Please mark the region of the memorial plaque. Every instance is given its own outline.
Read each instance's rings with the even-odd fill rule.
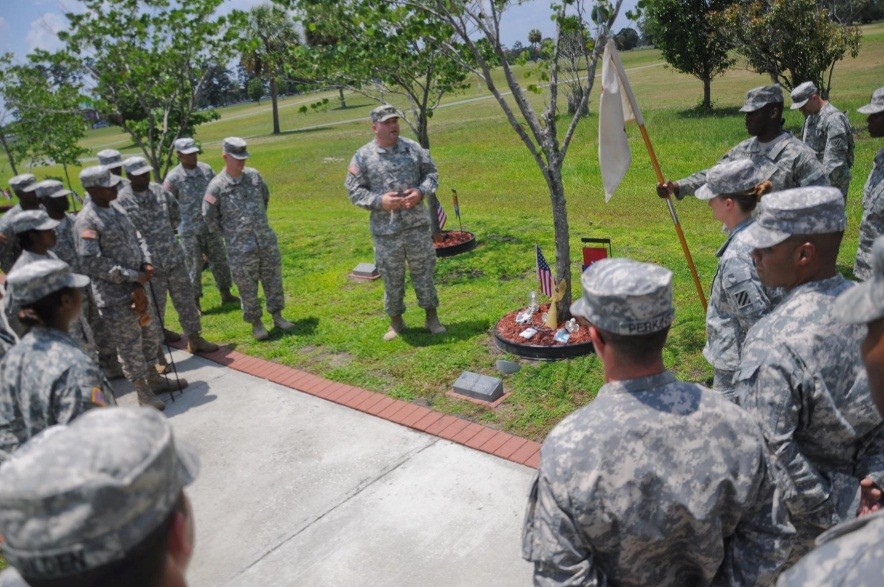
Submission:
[[[379,273],[375,264],[369,263],[360,263],[347,275],[352,279],[363,281],[367,281],[374,280],[379,278]]]
[[[500,398],[503,394],[503,387],[501,379],[466,371],[461,374],[453,385],[453,389],[455,393],[479,400],[491,403]]]

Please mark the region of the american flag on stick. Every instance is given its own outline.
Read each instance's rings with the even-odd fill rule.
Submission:
[[[440,202],[438,203],[437,214],[440,231],[443,229],[447,220],[447,216]]]
[[[539,280],[542,293],[548,297],[552,297],[554,286],[554,279],[549,265],[543,255],[538,245],[535,245],[536,251],[536,272],[538,280]]]

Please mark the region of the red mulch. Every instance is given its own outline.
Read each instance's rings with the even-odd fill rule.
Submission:
[[[472,234],[465,231],[443,231],[441,234],[441,240],[437,242],[434,241],[433,246],[436,248],[445,248],[459,245],[472,240],[476,237]]]
[[[555,331],[548,328],[542,320],[542,314],[547,311],[549,304],[542,304],[539,310],[534,314],[529,322],[521,324],[515,322],[516,316],[524,310],[523,308],[505,315],[497,324],[497,332],[500,337],[512,343],[527,346],[566,346],[553,339]],[[575,333],[571,333],[567,345],[591,342],[589,335],[589,329],[584,325]],[[534,328],[538,331],[533,337],[527,340],[521,337],[520,333],[530,327]],[[564,327],[564,321],[559,321],[559,328]]]

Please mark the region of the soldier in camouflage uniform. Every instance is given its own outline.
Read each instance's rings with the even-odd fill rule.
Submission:
[[[56,180],[45,180],[38,183],[36,190],[40,202],[50,217],[59,222],[55,229],[56,243],[52,251],[61,260],[65,262],[77,273],[82,273],[76,247],[73,231],[75,217],[67,212],[69,205],[68,197],[72,192],[64,188],[61,182]],[[106,326],[97,309],[90,286],[82,289],[83,299],[82,319],[86,323],[83,332],[88,328],[92,334],[92,341],[97,351],[99,365],[109,379],[122,378],[123,372],[117,357],[115,346]],[[76,330],[72,328],[72,333],[76,336]]]
[[[740,368],[735,378],[738,401],[760,424],[767,443],[789,476],[786,498],[797,533],[793,560],[807,552],[817,534],[855,515],[860,495],[860,482],[867,477],[880,486],[884,472],[884,442],[880,420],[867,390],[858,392],[854,384],[863,373],[859,353],[865,327],[836,321],[832,311],[834,298],[854,285],[839,274],[835,264],[846,221],[843,198],[838,188],[814,187],[782,191],[764,197],[755,223],[745,231],[761,282],[768,287],[786,287],[785,298],[750,330],[744,343]]]
[[[779,84],[751,89],[747,94],[747,99],[740,111],[745,113],[745,125],[752,138],[742,141],[721,158],[719,163],[746,158],[752,159],[760,168],[765,170],[766,179],[771,182],[773,192],[798,187],[814,185],[827,186],[828,182],[824,169],[811,149],[782,128],[784,121],[782,117],[784,102]],[[658,194],[662,197],[672,193],[680,200],[693,193],[706,182],[707,169],[675,182],[667,181],[657,186]]]
[[[884,234],[884,146],[878,152],[874,160],[872,168],[863,191],[863,215],[860,227],[859,245],[854,266],[854,275],[861,280],[868,280],[871,276],[870,259],[872,244],[879,235]],[[870,103],[860,108],[858,112],[868,115],[868,128],[870,136],[878,138],[884,137],[884,86],[874,91]]]
[[[35,191],[36,180],[33,174],[22,174],[9,179],[9,184],[19,199],[19,203],[15,205],[0,218],[0,268],[4,273],[8,273],[21,252],[12,227],[12,222],[18,214],[25,210],[35,210],[40,208]]]
[[[192,138],[183,138],[175,141],[174,146],[180,163],[166,175],[163,187],[176,198],[181,210],[181,222],[178,229],[198,306],[203,293],[202,287],[203,255],[208,259],[210,268],[221,297],[221,304],[240,303],[239,299],[231,293],[232,279],[222,235],[208,230],[202,215],[202,202],[208,185],[216,174],[208,164],[196,160],[200,149]]]
[[[113,174],[121,178],[121,189],[129,184],[129,180],[123,177],[122,178],[123,166],[123,161],[121,153],[114,149],[105,149],[96,153],[100,165],[106,168]]]
[[[805,118],[802,135],[803,142],[815,152],[819,161],[823,166],[830,185],[839,189],[846,199],[851,179],[851,169],[854,162],[854,140],[851,126],[846,115],[837,109],[830,103],[819,96],[816,86],[811,82],[806,82],[796,87],[790,94],[793,102],[790,109],[799,109]]]
[[[438,172],[428,152],[414,141],[399,136],[399,113],[392,105],[382,105],[371,111],[372,130],[376,138],[359,149],[351,160],[345,184],[351,201],[356,205],[370,211],[370,229],[374,243],[376,264],[384,283],[384,309],[391,319],[391,325],[383,339],[392,340],[407,327],[403,319],[404,310],[405,269],[408,265],[419,306],[426,312],[425,326],[432,334],[444,334],[446,330],[439,321],[437,313],[439,302],[434,282],[436,256],[432,241],[429,213],[423,202],[425,194],[436,191],[438,183]]]
[[[178,385],[160,376],[153,367],[160,342],[158,330],[149,320],[154,310],[144,288],[153,273],[151,258],[145,243],[124,211],[111,203],[116,199],[120,180],[100,165],[81,170],[80,179],[90,198],[78,215],[74,228],[77,251],[83,270],[92,280],[92,289],[95,300],[113,338],[127,378],[136,388],[139,403],[164,410],[164,403],[153,393],[178,389]],[[186,380],[181,380],[181,387],[186,387]]]
[[[22,321],[30,330],[16,346],[11,349],[0,365],[0,451],[11,453],[27,440],[53,424],[67,423],[92,407],[103,406],[114,398],[111,389],[104,387],[97,365],[68,333],[69,324],[79,315],[82,296],[79,289],[89,284],[88,277],[73,273],[67,264],[56,259],[36,261],[12,270],[7,281],[15,301],[14,306]]]
[[[142,157],[130,157],[123,162],[130,185],[120,189],[116,203],[123,209],[144,239],[151,254],[154,273],[150,283],[155,299],[160,324],[165,324],[165,312],[167,292],[171,297],[178,315],[180,324],[188,338],[188,351],[192,353],[218,351],[218,345],[206,341],[201,335],[200,313],[197,307],[191,281],[185,264],[183,251],[175,236],[174,228],[180,223],[180,212],[177,200],[156,183],[150,181],[151,168]]]
[[[744,232],[754,221],[752,214],[760,197],[771,188],[770,182],[762,181],[763,173],[749,158],[718,164],[709,171],[706,184],[696,191],[696,198],[708,202],[715,218],[725,224],[729,237],[716,253],[719,263],[712,285],[706,318],[707,341],[702,353],[714,370],[713,388],[733,400],[734,394],[733,377],[740,364],[740,351],[747,332],[754,323],[769,311],[781,294],[775,291],[767,291],[760,283],[751,258],[752,248],[745,241]]]
[[[240,294],[244,320],[252,324],[252,334],[258,340],[266,340],[269,336],[261,320],[262,312],[258,294],[259,280],[263,288],[268,311],[272,317],[274,326],[286,331],[294,329],[294,325],[282,317],[281,313],[285,306],[280,254],[276,236],[269,224],[267,213],[270,190],[257,170],[245,166],[245,161],[249,156],[245,140],[237,137],[227,137],[222,143],[222,155],[226,167],[208,184],[202,205],[202,212],[209,231],[223,233],[231,263],[232,275]]]
[[[535,585],[767,585],[788,556],[792,533],[772,463],[759,428],[751,417],[721,395],[695,384],[680,382],[664,367],[662,352],[673,317],[671,272],[659,266],[625,259],[605,259],[594,264],[582,274],[583,297],[572,305],[570,312],[589,321],[591,337],[607,381],[594,401],[568,416],[546,437],[541,452],[541,463],[531,491],[523,534],[523,558],[534,562]]]
[[[843,523],[820,535],[815,543],[819,546],[783,575],[778,584],[782,587],[833,585],[849,585],[857,587],[879,587],[884,579],[884,512],[881,508],[881,489],[876,487],[877,495],[869,488],[870,503],[865,504],[865,515]],[[884,415],[884,331],[884,237],[878,237],[872,248],[874,271],[871,280],[847,290],[836,299],[833,310],[836,317],[842,322],[867,324],[867,334],[861,350],[871,394],[880,414]]]
[[[175,434],[167,420],[160,414],[146,409],[112,407],[87,413],[70,424],[56,426],[25,445],[0,470],[0,532],[5,536],[4,555],[11,566],[0,574],[0,586],[41,585],[95,587],[149,585],[153,587],[186,586],[185,572],[194,548],[194,517],[185,489],[199,474],[199,459],[193,447]]]

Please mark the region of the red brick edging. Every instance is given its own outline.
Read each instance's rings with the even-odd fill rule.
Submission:
[[[535,468],[540,464],[540,444],[514,435],[387,396],[383,394],[331,381],[291,367],[253,357],[222,347],[217,351],[197,355],[216,363],[253,376],[396,423],[423,432],[520,464]],[[171,345],[180,349],[185,349],[186,343],[182,342]]]

